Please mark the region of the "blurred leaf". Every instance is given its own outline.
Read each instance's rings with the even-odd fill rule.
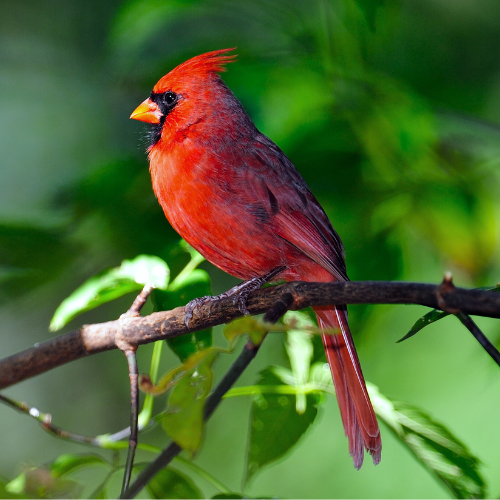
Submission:
[[[147,483],[146,488],[153,499],[200,499],[205,497],[190,478],[174,469],[169,467],[161,470]]]
[[[81,486],[74,481],[59,478],[54,476],[48,468],[44,467],[33,467],[26,470],[6,485],[6,490],[10,493],[32,496],[39,498],[77,498],[81,490]]]
[[[238,318],[225,325],[223,331],[224,335],[231,345],[240,336],[248,333],[251,341],[256,345],[260,344],[265,336],[269,331],[263,322],[251,316],[243,316],[245,317]]]
[[[0,227],[0,302],[9,297],[24,293],[52,278],[76,255],[74,245],[68,241],[66,231],[60,228],[45,228],[41,226],[1,222]]]
[[[307,406],[303,414],[297,413],[295,406],[295,397],[281,394],[260,394],[254,397],[251,410],[251,427],[247,447],[245,484],[264,466],[284,456],[298,441],[313,422],[317,414],[317,398],[312,395],[307,395]],[[281,385],[280,379],[267,368],[261,374],[258,385]]]
[[[236,499],[251,498],[251,497],[240,495],[242,494],[234,493],[219,493],[210,498],[215,499]]]
[[[197,451],[201,443],[203,430],[203,412],[205,401],[212,387],[213,375],[211,367],[215,359],[220,354],[220,349],[213,347],[193,354],[183,366],[185,372],[177,382],[170,396],[166,411],[161,417],[163,427],[169,436],[180,446],[192,455]]]
[[[408,404],[390,400],[379,392],[378,388],[371,384],[367,384],[371,400],[377,415],[412,452],[427,470],[435,475],[452,493],[457,498],[485,498],[485,483],[479,471],[480,461],[444,426],[434,421],[430,416],[418,409]]]
[[[174,21],[178,15],[196,3],[201,3],[190,0],[171,0],[167,2],[160,0],[133,0],[124,4],[117,16],[110,37],[113,44],[122,51],[134,53],[143,46],[150,37],[161,28],[165,29],[165,23]]]
[[[103,466],[109,468],[110,464],[99,456],[97,455],[80,455],[64,454],[55,459],[49,466],[53,476],[56,478],[75,471],[77,469],[95,466]]]
[[[6,487],[8,483],[8,480],[4,479],[5,478],[0,477],[0,498],[4,499],[19,498],[27,498],[24,495],[12,492],[7,490]],[[15,489],[15,484],[14,487]]]
[[[199,269],[193,269],[174,289],[160,290],[157,289],[153,291],[153,299],[157,310],[170,310],[180,306],[184,306],[190,301],[196,298],[211,295],[211,282],[210,277],[206,271]],[[212,345],[212,328],[206,329],[167,339],[167,343],[183,363],[191,354],[207,348]]]
[[[50,331],[57,331],[82,312],[87,311],[134,291],[140,291],[146,283],[150,283],[157,288],[167,288],[170,271],[165,261],[155,256],[140,255],[134,259],[123,261],[120,267],[108,269],[91,278],[84,283],[62,302],[55,312],[50,324]]]
[[[317,327],[307,314],[294,311],[288,311],[284,318],[285,323],[293,325],[293,329],[287,331],[285,347],[289,358],[292,372],[295,378],[295,385],[302,385],[308,382],[310,366],[313,354],[312,335],[303,330],[309,327],[313,328]],[[306,409],[306,395],[302,394],[297,394],[296,399],[296,411],[300,414],[304,413]]]

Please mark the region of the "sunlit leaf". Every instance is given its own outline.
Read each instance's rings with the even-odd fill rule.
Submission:
[[[201,443],[203,431],[203,411],[206,398],[210,392],[213,379],[212,364],[220,352],[219,348],[210,348],[194,354],[186,361],[183,374],[174,387],[169,399],[166,411],[161,418],[162,425],[169,436],[192,455],[197,451]]]
[[[196,499],[205,498],[205,497],[191,479],[187,476],[174,469],[169,467],[163,469],[154,476],[146,485],[148,491],[152,498],[157,499]]]
[[[0,477],[0,498],[4,499],[19,498],[26,498],[23,495],[9,491],[6,488],[8,481],[3,478]]]
[[[170,272],[167,263],[157,256],[140,255],[134,259],[122,261],[121,266],[103,271],[85,282],[60,304],[55,312],[50,324],[51,331],[57,331],[82,312],[93,309],[104,303],[111,301],[131,292],[141,290],[146,283],[150,283],[156,288],[167,288]]]
[[[379,392],[378,388],[371,384],[367,384],[371,400],[377,415],[412,452],[420,462],[444,484],[453,494],[457,498],[485,498],[485,483],[479,471],[480,462],[445,426],[435,421],[428,415],[422,411],[408,404],[390,400]]]
[[[294,329],[287,330],[285,347],[289,357],[292,372],[295,378],[295,384],[300,386],[308,382],[310,366],[313,354],[312,335],[303,330],[309,327],[314,328],[314,324],[307,314],[294,311],[288,311],[284,318],[285,323],[294,325]],[[296,399],[296,409],[298,413],[304,413],[306,406],[306,396],[303,394],[297,394]]]
[[[264,393],[255,396],[251,407],[251,427],[247,447],[245,482],[249,481],[262,467],[284,456],[298,441],[313,422],[317,414],[317,398],[313,395],[307,395],[307,406],[304,413],[300,414],[296,411],[295,396],[280,394],[268,394]],[[267,368],[261,374],[258,385],[280,385],[280,379]]]
[[[211,282],[210,277],[206,271],[199,269],[193,269],[173,291],[170,287],[166,290],[153,290],[153,297],[156,310],[170,310],[176,307],[185,305],[193,299],[209,295],[211,294]],[[168,344],[183,363],[191,354],[209,347],[212,345],[212,328],[206,329],[167,339]]]

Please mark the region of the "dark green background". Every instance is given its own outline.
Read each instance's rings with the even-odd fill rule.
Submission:
[[[50,337],[47,326],[57,305],[88,276],[140,253],[158,254],[170,262],[175,271],[183,261],[170,249],[177,239],[152,195],[143,143],[144,126],[127,118],[161,76],[185,59],[210,50],[236,46],[239,59],[223,76],[260,128],[284,150],[304,176],[344,240],[350,279],[439,281],[448,269],[459,286],[485,286],[500,281],[500,125],[500,5],[497,0],[461,1],[452,0],[212,1],[63,1],[3,0],[0,10],[0,356],[7,355]],[[350,307],[352,327],[366,377],[387,395],[423,408],[452,431],[483,461],[491,497],[500,493],[498,430],[500,376],[497,367],[454,318],[448,318],[402,344],[394,344],[426,309],[419,307]],[[383,427],[383,462],[375,468],[368,461],[359,473],[352,466],[334,397],[320,409],[319,421],[308,432],[291,457],[255,476],[246,494],[291,497],[445,497],[449,495]],[[112,432],[128,425],[128,379],[121,353],[112,352],[81,360],[9,389],[6,394],[53,414],[54,423],[70,430],[92,434]],[[225,402],[209,425],[206,444],[196,461],[235,490],[240,490],[250,401],[236,399]],[[0,405],[0,474],[12,478],[24,464],[41,464],[64,452],[86,450],[45,435],[32,421]],[[254,383],[256,371],[271,363],[285,362],[281,336],[270,338],[242,383]],[[78,318],[69,326],[115,318],[129,306],[130,297]],[[237,282],[206,263],[216,293]],[[497,321],[478,319],[479,326],[498,344],[500,330]],[[150,347],[140,348],[141,369],[146,372]],[[216,368],[219,375],[230,361],[224,358]],[[176,361],[169,356],[164,369]],[[206,495],[214,493],[200,482]]]

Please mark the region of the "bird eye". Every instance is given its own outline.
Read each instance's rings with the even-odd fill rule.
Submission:
[[[170,107],[177,101],[177,94],[173,93],[175,92],[165,92],[163,96],[163,100],[164,104]]]

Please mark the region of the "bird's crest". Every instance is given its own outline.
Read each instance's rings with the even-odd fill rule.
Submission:
[[[237,55],[224,55],[236,48],[229,48],[208,52],[194,57],[179,65],[158,81],[153,90],[155,92],[160,92],[164,90],[165,84],[169,83],[174,77],[176,81],[181,81],[185,78],[191,78],[194,76],[201,76],[213,73],[218,73],[226,70],[225,65],[235,61]]]

